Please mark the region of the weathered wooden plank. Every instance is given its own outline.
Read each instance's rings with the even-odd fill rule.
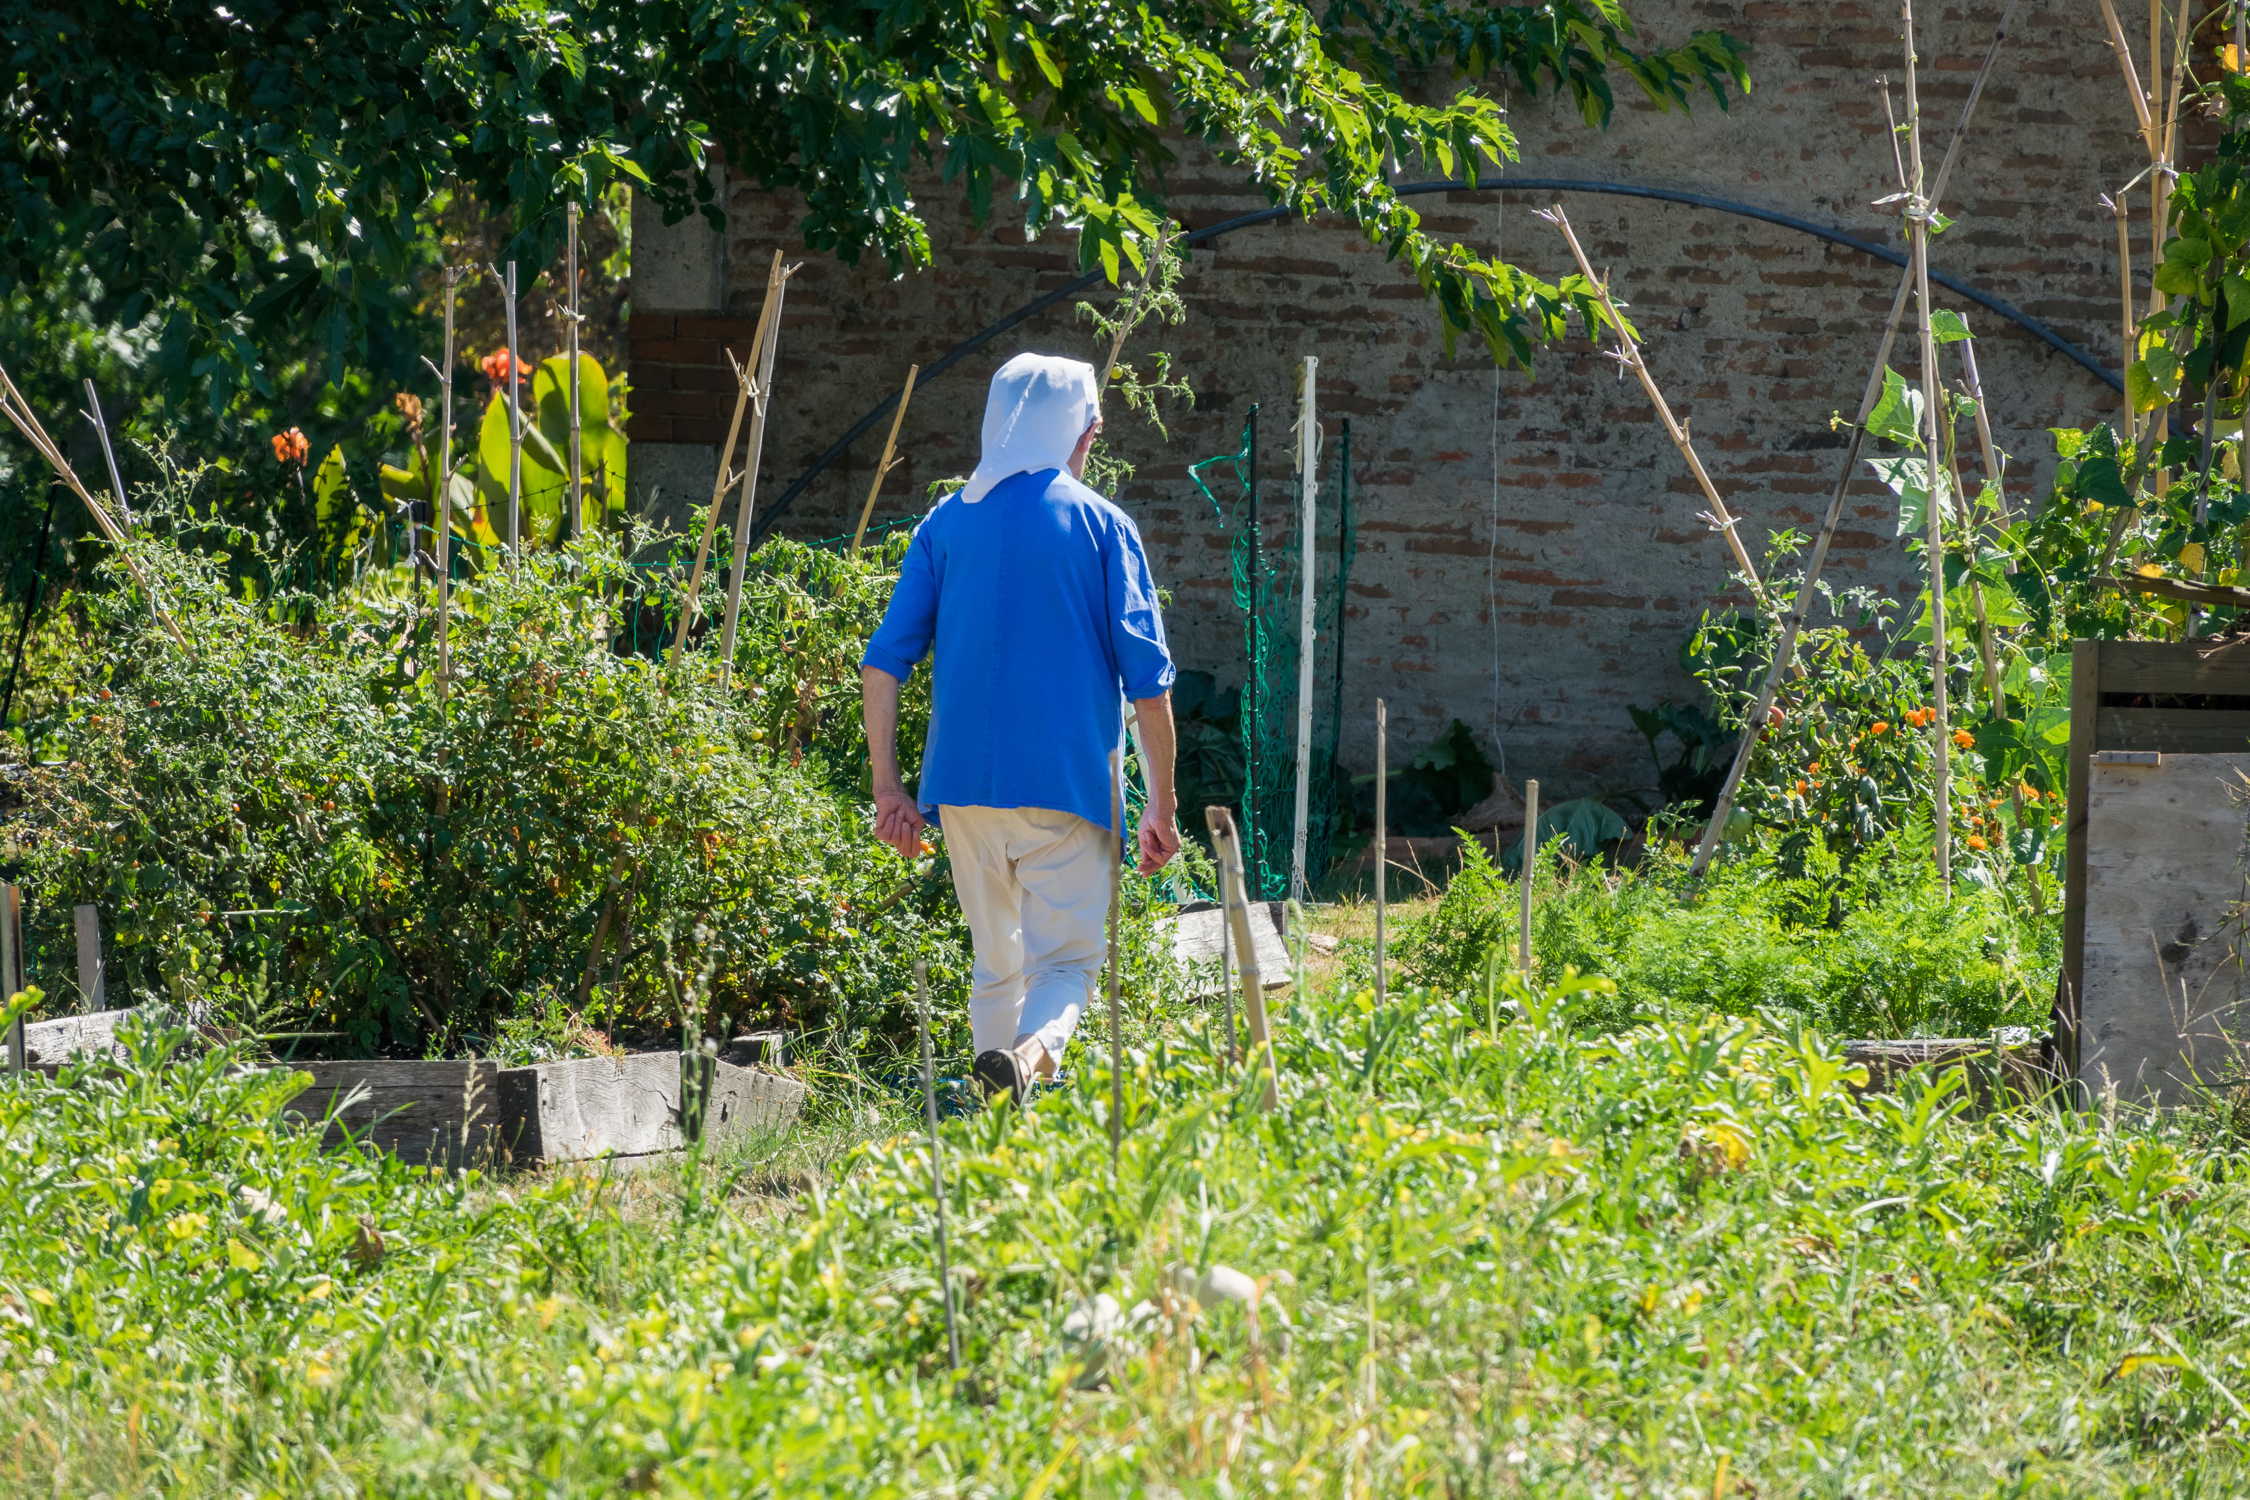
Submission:
[[[30,1023],[24,1029],[30,1067],[54,1068],[73,1061],[100,1056],[122,1057],[123,1050],[116,1040],[117,1028],[132,1009],[124,1008]]]
[[[2053,1012],[2055,1041],[2060,1065],[2074,1077],[2078,1069],[2086,889],[2086,769],[2094,742],[2094,723],[2100,697],[2100,642],[2080,640],[2072,643],[2071,717],[2067,757],[2066,819],[2065,823],[2063,948]]]
[[[701,1137],[706,1144],[783,1129],[797,1120],[809,1091],[804,1084],[781,1073],[732,1065],[724,1061],[715,1061],[701,1109]]]
[[[557,1162],[678,1150],[688,1142],[682,1110],[683,1054],[665,1052],[561,1061],[503,1070],[498,1081],[501,1109],[508,1122],[511,1147],[519,1161]]]
[[[2233,696],[2250,695],[2250,639],[2237,641],[2175,643],[2115,641],[2076,643],[2097,652],[2103,693],[2153,693]]]
[[[1224,909],[1215,905],[1184,911],[1166,921],[1175,960],[1187,974],[1188,994],[1206,998],[1219,993],[1221,957],[1226,921]],[[1258,968],[1266,988],[1284,987],[1290,983],[1294,967],[1286,936],[1286,905],[1278,902],[1252,904],[1249,912]]]
[[[2192,1098],[2196,1086],[2240,1075],[2250,1019],[2246,1014],[2240,906],[2245,896],[2245,840],[2250,824],[2242,798],[2250,747],[2229,754],[2166,754],[2154,760],[2109,760],[2096,751],[2086,769],[2085,887],[2080,958],[2078,1079],[2097,1094],[2114,1086],[2124,1099],[2169,1105]]]
[[[81,1013],[99,1012],[104,1006],[106,987],[98,908],[90,904],[79,904],[72,910]]]
[[[2062,1084],[2048,1059],[2046,1046],[2039,1040],[1996,1042],[1991,1038],[1852,1040],[1843,1044],[1848,1060],[1866,1068],[1870,1077],[1864,1091],[1888,1091],[1913,1070],[1937,1070],[1958,1065],[1964,1068],[1972,1094],[1979,1107],[1990,1107],[1996,1100],[2040,1100]]]
[[[279,1066],[308,1075],[310,1084],[287,1107],[287,1112],[313,1122],[329,1122],[324,1139],[333,1146],[348,1133],[409,1163],[450,1166],[494,1164],[507,1154],[509,1126],[500,1102],[500,1065],[486,1060],[350,1060],[285,1063]]]
[[[2250,749],[2250,711],[2232,709],[2099,707],[2095,711],[2092,750],[2137,750],[2179,754],[2222,753]]]

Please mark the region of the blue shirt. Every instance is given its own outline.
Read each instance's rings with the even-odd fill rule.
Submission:
[[[1124,512],[1058,468],[1011,475],[973,505],[955,495],[939,502],[916,530],[883,621],[867,647],[862,662],[904,680],[934,648],[933,710],[916,798],[927,815],[942,805],[1048,809],[1071,813],[1108,828],[1112,813],[1108,763],[1123,740],[1122,699],[1159,697],[1177,674],[1166,645],[1156,592],[1137,528]]]

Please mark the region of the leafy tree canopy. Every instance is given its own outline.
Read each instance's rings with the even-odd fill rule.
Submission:
[[[1589,301],[1574,277],[1554,285],[1429,233],[1390,186],[1393,172],[1487,177],[1515,155],[1514,136],[1484,80],[1500,74],[1528,93],[1566,93],[1590,123],[1608,118],[1616,79],[1667,109],[1748,86],[1734,43],[1703,32],[1668,50],[1641,50],[1619,0],[1562,0],[1502,8],[1465,0],[1055,0],[575,0],[76,0],[12,6],[0,20],[5,122],[0,161],[0,322],[19,328],[85,319],[112,330],[168,400],[273,403],[282,371],[333,382],[348,364],[403,379],[428,342],[425,272],[437,256],[430,206],[451,193],[506,207],[516,231],[507,253],[532,266],[556,257],[565,205],[629,180],[673,213],[717,214],[707,169],[717,151],[737,176],[802,197],[807,242],[848,259],[876,254],[903,271],[936,253],[915,192],[941,180],[983,216],[1018,211],[1028,231],[1075,231],[1083,259],[1116,277],[1139,264],[1165,215],[1166,166],[1192,142],[1277,205],[1346,217],[1410,268],[1448,320],[1518,363]]]

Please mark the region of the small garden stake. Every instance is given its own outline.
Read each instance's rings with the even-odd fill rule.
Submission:
[[[934,1231],[935,1255],[940,1279],[947,1338],[949,1368],[957,1373],[960,1367],[960,1347],[950,1272],[946,1220],[946,1191],[942,1161],[939,1119],[934,1083],[934,1064],[928,1017],[927,961],[915,960],[916,1015],[920,1048],[922,1081],[930,1151],[932,1186],[935,1210]]]
[[[1277,1075],[1278,1063],[1272,1048],[1265,1009],[1261,974],[1251,930],[1241,845],[1231,810],[1218,805],[1206,809],[1206,819],[1219,865],[1223,901],[1237,951],[1245,1016],[1252,1051],[1263,1071],[1261,1107],[1270,1112],[1278,1107]]]
[[[453,376],[456,353],[456,294],[461,273],[459,267],[447,266],[443,274],[444,299],[443,366],[438,370],[441,410],[439,456],[434,497],[435,555],[438,594],[436,632],[436,697],[442,708],[448,698],[450,665],[449,636],[451,601],[450,559],[451,503],[451,465],[453,429]]]
[[[79,904],[73,908],[73,918],[77,969],[82,1014],[102,1010],[106,991],[98,907],[88,904]]]
[[[583,497],[580,338],[581,315],[578,262],[579,208],[574,200],[568,205],[566,217],[566,274],[568,281],[568,301],[566,314],[569,397],[568,451],[570,511],[566,534],[584,526]]]
[[[1528,981],[1532,971],[1533,881],[1537,865],[1539,845],[1540,788],[1537,779],[1527,779],[1525,795],[1525,830],[1523,855],[1519,871],[1519,918],[1518,967]]]
[[[921,368],[917,364],[910,367],[901,393],[852,538],[851,551],[855,556],[861,549],[865,534],[884,480],[897,461],[894,457],[898,437]]]
[[[730,676],[748,557],[757,481],[765,433],[770,413],[774,363],[781,329],[781,309],[787,282],[797,267],[782,267],[773,285],[771,318],[760,316],[765,331],[763,345],[753,354],[757,364],[752,399],[753,404],[733,540],[733,550],[722,629],[718,679],[724,689]]]
[[[1309,812],[1314,695],[1316,612],[1314,575],[1317,544],[1316,522],[1319,437],[1316,395],[1317,357],[1308,355],[1303,358],[1298,425],[1299,505],[1300,514],[1298,678],[1293,830],[1288,894],[1292,900],[1303,902],[1307,893],[1306,859]]]
[[[22,958],[21,891],[14,883],[0,884],[0,1005],[12,1006],[25,987]],[[20,1012],[11,1018],[8,1028],[8,1065],[11,1072],[22,1073],[28,1064],[25,1020]]]
[[[1123,1051],[1119,977],[1120,959],[1120,917],[1122,874],[1123,768],[1121,752],[1113,751],[1109,762],[1112,823],[1108,925],[1107,997],[1111,1058],[1111,1103],[1108,1126],[1112,1183],[1118,1175],[1122,1144],[1123,1082]]]
[[[523,421],[519,398],[519,362],[517,356],[517,262],[507,261],[504,278],[494,272],[504,287],[507,366],[506,394],[509,411],[510,445],[509,498],[505,544],[511,563],[515,561],[520,549],[520,527],[523,433]]]
[[[701,587],[715,538],[715,529],[731,476],[728,469],[751,397],[756,364],[776,309],[782,274],[781,253],[775,250],[769,271],[765,299],[746,361],[736,365],[737,393],[726,439],[720,451],[714,483],[696,555],[682,602],[671,649],[670,665],[676,668],[683,654],[687,633],[696,613]]]
[[[128,528],[133,524],[132,514],[98,396],[97,389],[92,379],[87,377],[83,384],[88,403],[86,415],[99,440],[120,518]]]
[[[1386,927],[1388,860],[1387,853],[1387,703],[1379,697],[1376,701],[1376,728],[1374,933],[1375,955],[1375,992],[1377,1008],[1383,1008],[1387,997],[1387,934]]]
[[[1841,522],[1849,489],[1857,477],[1869,418],[1881,396],[1889,361],[1915,283],[1911,264],[1902,272],[1820,528],[1815,535],[1792,606],[1784,621],[1760,694],[1746,721],[1732,761],[1690,866],[1690,875],[1699,877],[1708,867],[1733,812],[1744,775],[1773,712],[1781,684],[1793,671],[1797,639],[1818,595],[1816,586]],[[1964,100],[1952,138],[1924,201],[1931,212],[1943,196],[1985,85],[2005,43],[2018,0],[2007,0],[1987,51]]]

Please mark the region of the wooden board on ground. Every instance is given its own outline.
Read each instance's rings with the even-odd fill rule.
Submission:
[[[2181,754],[2095,750],[2087,765],[2083,911],[2078,1004],[2078,1078],[2097,1095],[2115,1087],[2123,1099],[2166,1105],[2185,1103],[2203,1086],[2240,1078],[2250,1037],[2242,951],[2246,837],[2250,837],[2250,751]]]
[[[1188,994],[1201,999],[1219,994],[1224,910],[1216,904],[1184,911],[1164,922],[1171,938],[1174,959],[1188,975]],[[1261,979],[1267,988],[1286,986],[1292,979],[1294,964],[1288,945],[1286,907],[1282,902],[1252,903],[1249,913]]]
[[[115,1038],[119,1025],[131,1011],[129,1007],[30,1023],[25,1028],[28,1067],[52,1069],[72,1061],[101,1056],[122,1057],[122,1049]]]
[[[323,1143],[336,1146],[348,1132],[408,1163],[453,1167],[497,1164],[508,1148],[508,1129],[499,1098],[500,1064],[488,1061],[353,1060],[285,1063],[280,1066],[310,1075],[312,1083],[287,1106],[287,1112],[313,1122],[330,1121]]]

